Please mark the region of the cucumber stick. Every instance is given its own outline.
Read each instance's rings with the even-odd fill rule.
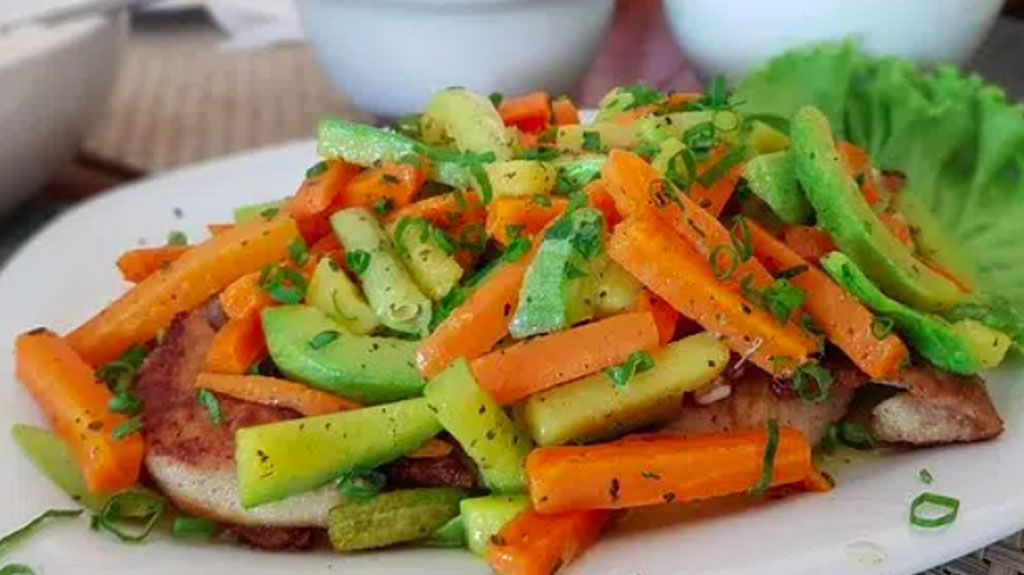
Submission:
[[[728,363],[730,349],[713,334],[701,333],[670,344],[651,354],[655,364],[651,369],[633,375],[624,387],[616,388],[608,376],[601,373],[535,394],[526,401],[524,415],[531,434],[539,445],[563,444],[572,441],[587,441],[615,436],[671,417],[679,412],[683,394],[703,386],[719,375]]]
[[[379,321],[356,284],[352,281],[342,269],[329,258],[324,258],[318,264],[310,280],[305,299],[306,303],[320,310],[352,334],[361,335],[372,333],[379,325]]]
[[[411,452],[441,431],[441,425],[424,399],[418,398],[379,406],[369,407],[321,416],[289,420],[270,424],[242,428],[237,431],[235,457],[242,505],[247,508],[278,500],[322,486],[347,471],[357,468],[372,468]]]
[[[642,285],[622,267],[604,254],[589,261],[589,269],[585,277],[569,281],[567,319],[569,325],[575,325],[587,320],[603,318],[632,309],[635,305],[642,289]]]
[[[475,463],[489,488],[500,493],[517,493],[525,491],[525,460],[533,445],[527,434],[517,427],[497,402],[478,386],[465,359],[459,358],[444,371],[429,382],[424,391],[425,399],[444,427],[460,444]]]
[[[582,208],[559,219],[546,233],[534,259],[527,270],[519,296],[517,311],[510,324],[510,332],[513,337],[519,339],[534,335],[553,332],[568,326],[570,303],[578,299],[580,287],[578,282],[570,281],[570,269],[585,274],[589,272],[591,262],[585,261],[579,249],[584,236],[592,240],[600,241],[603,219],[599,211],[589,208]],[[590,251],[600,246],[589,246]]]
[[[288,376],[317,388],[366,404],[382,403],[420,395],[424,382],[414,363],[416,343],[395,338],[349,335],[342,332],[338,325],[318,309],[307,306],[277,306],[262,311],[262,323],[270,355],[278,367]],[[311,342],[319,335],[333,331],[338,334],[337,338],[314,348]]]
[[[508,160],[512,155],[512,144],[502,118],[488,98],[460,87],[453,87],[435,92],[427,104],[420,124],[434,124],[443,134],[442,138],[451,141],[457,149],[479,153],[486,152],[493,152],[497,161]]]
[[[431,236],[435,229],[412,225],[404,227],[401,239],[396,236],[397,222],[388,227],[388,235],[392,237],[403,262],[422,291],[433,300],[439,300],[449,293],[459,283],[464,271],[456,259],[450,254],[445,252]]]
[[[385,326],[397,331],[419,335],[427,335],[432,311],[431,302],[418,287],[400,260],[395,247],[384,233],[375,217],[366,208],[350,208],[336,212],[331,218],[332,228],[349,255],[363,251],[368,257],[368,263],[359,276],[365,295],[378,318]]]
[[[42,473],[78,503],[91,511],[99,512],[108,499],[105,495],[90,493],[81,470],[63,439],[48,430],[22,424],[15,424],[11,431],[14,442]]]
[[[385,547],[391,545],[425,538],[458,515],[460,500],[465,496],[465,492],[452,488],[425,488],[387,492],[365,501],[348,501],[333,508],[329,515],[328,535],[334,548],[338,551],[344,552]]]
[[[234,209],[233,215],[233,219],[236,224],[244,223],[253,220],[269,211],[280,210],[284,204],[283,200],[267,202],[240,206]]]
[[[484,555],[491,538],[499,532],[504,525],[521,513],[530,509],[529,497],[524,495],[498,495],[463,499],[460,504],[461,517],[464,524],[466,542],[470,550],[480,555]]]
[[[466,547],[466,532],[465,525],[461,516],[457,516],[446,523],[439,528],[432,534],[420,542],[421,545],[429,547],[452,548],[462,548]]]

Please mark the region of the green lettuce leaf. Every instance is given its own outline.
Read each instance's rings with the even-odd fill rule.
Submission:
[[[878,168],[902,171],[907,177],[907,187],[900,193],[900,204],[912,225],[921,253],[952,271],[976,291],[971,313],[991,326],[1011,333],[1019,347],[1024,340],[1024,241],[1020,240],[1024,215],[1024,105],[1010,103],[1001,89],[946,65],[926,70],[898,58],[872,58],[861,53],[851,42],[816,45],[792,51],[774,59],[742,81],[735,92],[740,113],[790,115],[802,105],[817,105],[829,118],[836,133],[867,149]]]

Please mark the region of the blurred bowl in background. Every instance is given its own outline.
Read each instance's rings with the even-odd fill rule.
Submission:
[[[998,17],[1003,0],[859,0],[848,2],[814,0],[734,1],[712,0],[664,0],[670,26],[676,39],[690,60],[704,77],[720,73],[735,81],[753,68],[789,48],[820,41],[850,38],[858,40],[863,48],[872,54],[901,56],[923,64],[931,64],[944,61],[963,63],[976,51]]]
[[[24,26],[0,35],[0,210],[8,209],[33,192],[38,191],[55,172],[69,161],[84,137],[89,126],[104,110],[116,76],[118,50],[124,23],[120,18],[95,16],[49,27]]]
[[[334,85],[360,109],[379,116],[392,117],[423,109],[433,91],[452,86],[463,86],[482,93],[498,92],[512,94],[544,89],[553,94],[567,93],[575,87],[594,57],[610,21],[614,0],[298,0],[301,22],[319,62]]]

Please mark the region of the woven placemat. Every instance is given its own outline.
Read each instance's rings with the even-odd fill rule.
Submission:
[[[86,153],[141,172],[155,172],[230,153],[313,136],[317,120],[324,115],[339,115],[366,120],[333,89],[317,68],[309,48],[303,45],[278,46],[259,50],[231,51],[219,49],[221,33],[206,22],[173,24],[135,24],[127,40],[117,82],[106,117],[98,122],[84,145]]]

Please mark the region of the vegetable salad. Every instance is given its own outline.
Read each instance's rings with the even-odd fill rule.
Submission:
[[[14,437],[37,467],[93,515],[92,526],[128,542],[141,541],[166,518],[175,537],[227,538],[247,527],[323,530],[340,553],[403,544],[469,548],[504,574],[547,575],[568,564],[606,529],[620,510],[731,495],[830,490],[833,479],[817,469],[812,451],[988,439],[1003,429],[977,373],[996,366],[1022,341],[1020,265],[1010,227],[1022,205],[1024,116],[995,89],[945,68],[926,73],[898,60],[871,60],[849,45],[823,45],[781,56],[729,92],[718,78],[702,93],[664,93],[639,83],[614,89],[602,100],[593,121],[583,122],[572,100],[540,92],[506,98],[453,87],[436,93],[425,109],[383,129],[331,117],[318,126],[319,162],[308,169],[293,196],[236,209],[232,223],[210,223],[210,237],[197,243],[174,231],[165,246],[129,250],[116,262],[131,290],[64,336],[42,328],[25,333],[16,341],[17,375],[51,420],[54,431],[16,425]],[[952,390],[969,398],[988,421],[943,435],[899,422],[931,405],[942,423],[956,420],[956,406],[942,399]],[[911,524],[934,529],[955,520],[958,500],[926,491],[912,503]],[[847,417],[855,393],[888,389],[867,418]],[[699,426],[702,416],[731,405],[746,405],[736,422]],[[1,543],[13,542],[49,518],[74,517],[81,511],[52,510]],[[169,469],[185,469],[198,493],[168,478]],[[186,456],[172,448],[184,434],[198,436]],[[225,501],[204,490],[217,481],[232,495]],[[925,504],[946,508],[939,518],[918,512]],[[755,389],[768,390],[746,404],[735,403]]]

